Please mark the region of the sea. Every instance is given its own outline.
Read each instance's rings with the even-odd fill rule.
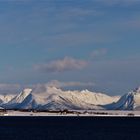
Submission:
[[[138,117],[56,117],[58,116],[52,117],[18,117],[2,116],[4,117],[0,117],[0,140],[122,140],[135,140],[140,139],[140,118]]]

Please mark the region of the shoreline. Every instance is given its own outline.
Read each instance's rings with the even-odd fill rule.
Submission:
[[[140,117],[140,111],[100,111],[102,110],[98,111],[86,111],[86,114],[85,111],[80,111],[82,112],[78,111],[76,112],[75,110],[74,113],[69,113],[65,112],[61,113],[59,112],[55,113],[49,112],[31,112],[33,111],[29,112],[17,111],[10,110],[9,112],[9,110],[5,112],[1,112],[0,116],[20,116],[18,117],[22,116],[20,117],[24,116],[22,117],[26,116],[35,117],[43,116],[46,117],[44,116],[49,117],[49,116],[52,117],[50,116],[54,117],[52,116],[59,117]]]

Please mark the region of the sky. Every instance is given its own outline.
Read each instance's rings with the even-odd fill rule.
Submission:
[[[31,85],[37,85],[46,83],[66,89],[84,89],[86,88],[93,91],[103,92],[112,95],[121,95],[138,86],[140,86],[140,38],[139,40],[140,32],[140,0],[60,0],[0,0],[0,91],[4,91],[9,89],[14,91],[14,90]]]

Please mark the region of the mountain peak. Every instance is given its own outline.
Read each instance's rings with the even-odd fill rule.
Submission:
[[[105,106],[108,108],[106,109],[113,109],[117,110],[115,109],[120,110],[135,110],[140,109],[140,87],[139,87],[137,88],[136,88],[133,90],[122,96],[118,101],[118,102]]]
[[[23,92],[27,93],[28,91],[28,93],[32,92],[32,89],[28,88],[24,89]]]
[[[29,95],[32,91],[32,89],[28,88],[26,89],[25,89],[17,96],[21,96],[25,97]]]
[[[82,89],[81,93],[87,93],[91,92],[87,89],[83,90]]]
[[[19,102],[19,103],[23,101],[26,97],[30,95],[32,91],[33,90],[28,88],[26,89],[25,89],[18,95],[14,98],[13,98],[12,102]]]

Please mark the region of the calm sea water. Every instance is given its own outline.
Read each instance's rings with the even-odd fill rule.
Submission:
[[[140,139],[140,118],[127,117],[123,118],[113,117],[0,117],[0,140],[53,140],[91,140],[89,139],[96,140],[121,140],[119,139],[128,140],[133,140]]]

